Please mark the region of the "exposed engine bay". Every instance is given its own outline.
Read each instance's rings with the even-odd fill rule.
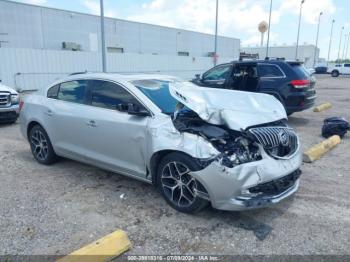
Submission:
[[[174,114],[173,122],[176,129],[181,132],[186,132],[198,135],[210,142],[221,154],[215,159],[220,161],[225,166],[231,168],[238,165],[254,161],[257,161],[262,159],[258,144],[250,137],[248,133],[231,130],[224,126],[220,126],[208,123],[203,120],[192,110],[182,110]]]

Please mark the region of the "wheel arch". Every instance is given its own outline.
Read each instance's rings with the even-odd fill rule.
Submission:
[[[45,129],[37,120],[33,120],[29,122],[27,126],[26,133],[28,139],[29,139],[29,135],[30,131],[34,126],[38,125],[41,126],[45,131]]]

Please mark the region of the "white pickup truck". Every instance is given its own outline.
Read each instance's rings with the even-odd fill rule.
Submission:
[[[0,123],[15,123],[19,115],[19,94],[15,90],[0,83]]]
[[[329,68],[328,71],[332,76],[333,77],[338,77],[340,75],[350,75],[350,63],[346,63],[344,64],[337,64],[334,66]]]

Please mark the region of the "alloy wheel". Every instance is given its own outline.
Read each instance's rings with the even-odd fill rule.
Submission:
[[[192,205],[196,199],[196,194],[195,192],[197,188],[197,184],[195,179],[189,174],[190,172],[189,168],[183,164],[178,162],[170,162],[163,168],[161,176],[161,182],[164,192],[168,199],[176,205],[180,207],[187,207]]]
[[[38,130],[35,130],[31,136],[30,139],[31,145],[32,143],[33,153],[39,160],[44,161],[45,161],[48,155],[48,143],[46,138],[42,131]]]

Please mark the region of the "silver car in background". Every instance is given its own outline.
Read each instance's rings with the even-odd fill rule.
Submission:
[[[53,164],[59,156],[87,163],[108,170],[154,184],[172,207],[182,212],[196,212],[210,203],[215,208],[223,210],[242,210],[263,207],[279,202],[297,191],[299,184],[301,157],[298,136],[288,125],[286,113],[281,103],[271,95],[201,87],[169,76],[149,75],[79,74],[55,82],[39,94],[26,96],[20,115],[21,132],[28,139],[35,159],[41,164]]]

